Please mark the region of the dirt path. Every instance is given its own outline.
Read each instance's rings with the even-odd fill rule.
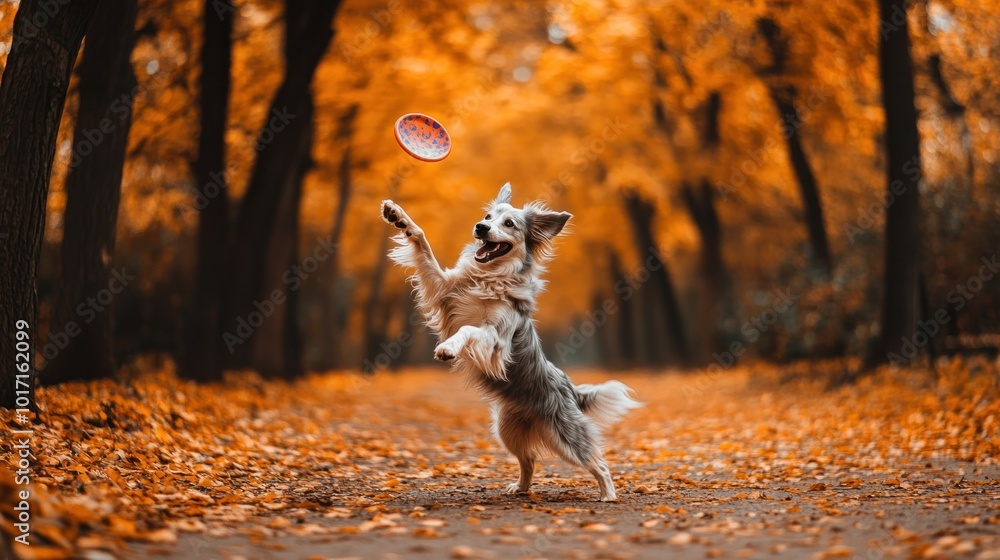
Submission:
[[[258,449],[272,468],[253,473],[234,456],[233,489],[258,489],[256,506],[214,498],[194,517],[177,516],[167,523],[180,535],[175,545],[132,545],[129,557],[250,559],[359,558],[848,558],[874,560],[885,557],[1000,559],[1000,468],[996,465],[997,420],[983,415],[983,407],[996,407],[996,394],[979,393],[979,402],[968,402],[968,384],[911,387],[906,379],[885,379],[830,393],[809,382],[780,386],[743,370],[712,377],[615,375],[636,389],[647,405],[608,434],[608,455],[621,501],[598,503],[596,485],[589,475],[553,460],[541,463],[531,495],[506,496],[500,490],[517,476],[517,466],[489,439],[487,408],[447,373],[427,373],[344,382],[343,378],[312,382],[310,400],[326,401],[330,417],[321,417],[312,433],[286,432],[287,447],[271,438]],[[316,415],[314,408],[261,411],[256,419],[265,423],[279,415]],[[600,380],[605,375],[574,375],[576,382]]]
[[[806,558],[959,557],[999,558],[996,525],[984,525],[980,522],[999,513],[995,490],[996,467],[961,480],[962,466],[953,463],[926,469],[926,474],[946,477],[937,483],[920,477],[913,480],[940,501],[939,507],[924,507],[913,499],[913,493],[895,485],[873,484],[871,490],[834,486],[822,491],[810,490],[808,482],[785,485],[749,485],[743,490],[712,490],[684,488],[663,497],[626,490],[617,504],[598,504],[579,492],[547,489],[548,478],[531,498],[498,496],[496,489],[477,488],[442,492],[404,491],[385,502],[386,510],[376,518],[376,529],[363,528],[365,516],[334,520],[318,515],[303,515],[301,523],[351,532],[306,536],[273,537],[265,530],[246,527],[252,536],[213,538],[200,535],[184,535],[167,558],[248,558],[273,559],[332,558],[666,558],[752,558]],[[978,499],[972,484],[988,480],[993,488],[992,503]],[[838,502],[837,511],[815,505],[816,498]],[[500,484],[503,479],[472,479],[476,485]],[[133,557],[144,557],[151,549],[144,547]]]

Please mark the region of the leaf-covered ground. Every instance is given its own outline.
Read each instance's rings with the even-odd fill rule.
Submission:
[[[938,371],[884,371],[853,386],[827,391],[825,382],[841,364],[806,364],[778,369],[760,364],[712,374],[576,373],[576,383],[614,377],[632,385],[646,405],[607,433],[608,454],[621,500],[600,504],[595,483],[588,474],[553,460],[541,462],[531,495],[505,495],[501,489],[517,477],[517,466],[489,437],[487,407],[453,375],[440,370],[382,374],[369,379],[347,374],[315,376],[294,384],[264,381],[249,375],[231,377],[224,386],[202,387],[178,381],[165,369],[147,365],[125,383],[102,382],[40,390],[41,423],[34,425],[32,546],[13,549],[24,558],[146,558],[158,553],[167,558],[713,558],[1000,558],[1000,376],[995,363],[956,361]],[[14,500],[12,479],[5,476],[0,488],[4,539],[10,540]],[[9,412],[1,413],[4,426],[23,428]],[[4,456],[11,457],[11,438],[3,439]]]

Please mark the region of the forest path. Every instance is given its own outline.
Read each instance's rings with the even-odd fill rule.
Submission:
[[[501,490],[517,477],[517,465],[489,438],[489,410],[459,379],[440,371],[380,375],[370,379],[347,376],[323,376],[289,390],[308,390],[292,408],[259,411],[249,430],[269,430],[267,418],[305,416],[313,433],[287,433],[287,448],[268,436],[260,449],[269,468],[253,473],[239,490],[257,496],[257,505],[219,504],[199,509],[200,517],[167,521],[179,536],[176,544],[130,546],[131,557],[250,559],[359,558],[852,558],[874,560],[885,557],[1000,558],[1000,480],[997,393],[989,372],[977,376],[955,367],[936,385],[919,382],[913,372],[890,373],[832,392],[809,380],[778,384],[790,371],[760,366],[712,374],[575,374],[577,384],[615,377],[635,388],[645,405],[607,433],[607,454],[621,499],[615,503],[598,503],[596,484],[588,474],[555,460],[542,461],[530,495],[505,495]],[[326,407],[322,424],[316,424],[316,406]]]

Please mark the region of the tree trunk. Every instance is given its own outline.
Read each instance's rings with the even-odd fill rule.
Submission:
[[[277,207],[273,209],[276,218],[263,258],[263,297],[279,292],[284,294],[284,303],[279,303],[273,299],[275,317],[264,322],[255,334],[255,341],[261,341],[251,345],[252,355],[249,366],[267,377],[292,379],[302,374],[301,343],[298,318],[298,304],[302,282],[316,272],[300,270],[298,252],[301,195],[305,178],[312,165],[311,152],[314,139],[313,106],[312,93],[307,83],[307,94],[300,111],[284,133],[283,139],[299,149],[290,156]],[[285,65],[287,71],[296,65],[295,57],[303,40],[309,17],[308,3],[296,0],[287,0],[286,4]]]
[[[283,367],[279,377],[286,379],[295,379],[304,374],[303,359],[303,337],[300,327],[300,309],[301,289],[288,290],[288,296],[284,315],[285,321],[283,337]],[[300,206],[304,180],[312,163],[308,150],[304,159],[300,164],[300,168],[293,180],[295,185],[290,196],[292,209],[289,216],[288,233],[288,259],[289,267],[300,265],[300,255],[298,250],[299,234],[301,223]],[[313,141],[313,128],[310,124],[309,141],[310,149]],[[308,112],[312,121],[312,106],[310,105]]]
[[[903,342],[911,340],[916,330],[919,311],[920,243],[918,188],[921,173],[917,116],[914,99],[913,69],[906,18],[894,19],[895,12],[906,12],[906,0],[879,0],[880,22],[892,22],[898,25],[896,29],[883,28],[879,48],[879,66],[883,105],[886,117],[887,189],[895,199],[886,212],[883,302],[880,333],[875,353],[867,362],[874,365],[901,358],[909,362],[913,357],[902,354]]]
[[[62,5],[51,15],[44,11],[41,0],[22,0],[14,20],[14,40],[0,86],[0,229],[0,362],[7,373],[0,375],[0,407],[11,408],[16,406],[17,391],[26,389],[33,393],[35,377],[31,370],[25,378],[16,378],[12,371],[18,355],[16,334],[22,325],[32,338],[37,327],[37,267],[41,247],[47,195],[59,126],[72,69],[85,32],[97,5],[97,0],[76,0]],[[33,349],[29,349],[28,356],[33,362]]]
[[[112,276],[117,218],[123,172],[132,117],[133,92],[137,84],[130,59],[135,40],[136,0],[129,0],[123,3],[100,2],[100,16],[92,18],[86,34],[87,39],[78,71],[79,106],[73,140],[73,152],[65,187],[67,196],[61,251],[61,278],[49,332],[65,338],[65,344],[52,359],[47,359],[39,377],[44,384],[55,384],[71,380],[88,380],[114,376],[116,369],[112,346],[112,310],[105,298],[125,289],[129,274],[127,270],[116,277]],[[89,305],[90,298],[96,299],[96,305]]]
[[[298,318],[298,304],[303,282],[316,272],[305,270],[298,256],[300,205],[303,182],[312,164],[310,153],[313,135],[312,102],[291,126],[304,129],[288,132],[292,134],[305,136],[301,153],[296,156],[298,164],[292,168],[282,191],[281,202],[275,210],[277,217],[274,231],[268,245],[265,263],[264,298],[276,291],[284,295],[283,302],[279,303],[272,298],[274,316],[266,319],[255,334],[260,343],[254,345],[251,367],[266,377],[292,379],[298,377],[303,372],[301,356],[301,337]]]
[[[702,281],[697,291],[699,303],[695,329],[699,334],[697,342],[692,344],[691,354],[696,356],[700,364],[708,363],[714,353],[722,350],[726,342],[719,327],[721,314],[730,312],[728,301],[728,280],[722,257],[722,231],[709,176],[701,175],[697,192],[688,184],[682,186],[682,197],[700,234],[701,242],[701,253],[699,261],[699,271]],[[717,159],[721,139],[719,116],[722,106],[721,94],[717,90],[713,90],[706,101],[704,123],[701,129],[701,146]]]
[[[940,54],[934,54],[929,57],[929,74],[932,82],[939,93],[942,106],[949,118],[958,123],[966,159],[966,177],[969,185],[975,181],[975,156],[972,145],[973,139],[966,115],[966,107],[955,98],[944,76]]]
[[[371,277],[371,284],[369,296],[365,306],[362,334],[364,338],[363,343],[362,368],[365,373],[376,373],[375,369],[380,369],[388,366],[383,366],[378,359],[381,352],[380,345],[386,341],[386,324],[377,319],[379,308],[388,305],[382,301],[382,295],[384,280],[387,270],[388,259],[386,255],[390,245],[390,236],[381,236],[378,248],[378,258],[375,269]]]
[[[615,291],[615,287],[625,276],[618,253],[613,247],[608,246],[604,249],[607,256],[607,264],[604,268],[608,275],[608,284],[611,288],[612,299],[618,311],[609,314],[607,325],[603,326],[604,335],[607,340],[605,345],[607,352],[602,358],[603,365],[613,369],[631,366],[635,360],[632,350],[633,339],[632,332],[632,314],[631,297],[627,301],[623,295]],[[603,308],[603,303],[593,308],[598,309]]]
[[[275,96],[259,135],[260,148],[252,175],[241,205],[240,214],[230,252],[227,287],[230,291],[222,328],[229,333],[236,333],[240,320],[254,309],[253,303],[264,297],[263,292],[267,247],[273,234],[277,217],[276,211],[291,168],[299,164],[299,156],[308,142],[308,136],[302,133],[303,125],[294,126],[307,109],[310,98],[310,87],[316,70],[333,37],[333,22],[341,0],[315,0],[303,1],[289,0],[286,4],[286,66],[284,78]],[[250,364],[255,337],[251,336],[230,353],[229,366],[244,367]]]
[[[634,319],[634,298],[625,299],[624,295],[618,294],[616,286],[624,278],[626,273],[617,252],[610,248],[608,250],[609,271],[612,290],[619,296],[618,301],[619,311],[614,319],[614,333],[617,338],[615,345],[618,351],[615,361],[614,366],[633,367],[641,364],[637,359],[640,354],[636,347],[637,340],[635,336],[633,327]]]
[[[325,350],[324,360],[330,367],[334,367],[342,355],[344,339],[338,334],[345,330],[346,313],[340,312],[341,306],[337,301],[343,298],[340,278],[339,249],[351,196],[351,169],[352,161],[351,139],[353,135],[353,123],[357,116],[359,107],[354,103],[340,120],[340,126],[337,137],[344,145],[338,170],[338,205],[334,215],[330,238],[330,242],[336,249],[334,254],[330,256],[329,272],[324,293],[326,297],[322,318],[324,327],[322,346]]]
[[[816,179],[803,147],[799,132],[800,118],[793,101],[794,90],[789,88],[782,91],[770,90],[770,94],[783,122],[783,134],[785,138],[790,160],[803,203],[807,230],[812,250],[812,260],[822,266],[827,273],[832,270],[832,258],[825,226],[822,205]]]
[[[694,323],[698,338],[686,350],[688,365],[693,365],[692,358],[697,355],[698,362],[704,363],[724,342],[717,326],[719,315],[722,311],[724,270],[721,255],[721,228],[710,192],[702,191],[696,197],[688,185],[683,185],[682,194],[702,237],[701,275],[703,281],[697,290],[698,298]],[[720,120],[722,97],[718,90],[711,90],[697,115],[691,116],[699,128],[702,151],[707,152],[713,162],[717,159],[718,148],[721,143]],[[667,139],[671,138],[671,126],[664,109],[658,99],[654,99],[654,119]],[[700,185],[707,185],[714,167],[689,166]],[[677,67],[690,89],[693,84],[683,64],[679,59],[675,59]],[[654,48],[661,54],[667,50],[662,38],[654,33]],[[654,84],[661,87],[666,83],[658,66],[654,66]]]
[[[703,179],[696,193],[688,184],[682,187],[682,196],[699,232],[701,239],[701,251],[699,266],[703,284],[699,291],[700,309],[698,330],[701,346],[698,358],[703,363],[709,362],[712,353],[720,351],[724,345],[722,334],[717,326],[722,305],[726,298],[726,273],[722,258],[721,241],[721,229],[718,216],[714,205],[713,190],[708,180]]]
[[[185,364],[180,373],[185,377],[201,381],[221,379],[223,369],[221,331],[222,298],[225,289],[223,267],[225,261],[229,227],[228,222],[229,202],[225,158],[225,145],[231,77],[233,6],[231,0],[204,0],[203,41],[201,53],[200,96],[200,130],[197,159],[193,164],[195,186],[199,190],[195,197],[195,208],[198,212],[196,269],[194,287],[194,305],[187,330],[187,344]]]
[[[712,90],[705,104],[705,122],[702,128],[702,144],[705,149],[716,150],[721,142],[720,125],[719,117],[722,106],[722,101],[721,94],[716,90]]]
[[[789,54],[788,42],[781,29],[772,18],[759,18],[756,23],[758,33],[764,38],[771,56],[771,65],[760,70],[763,75],[771,77],[767,86],[771,97],[779,113],[783,126],[782,132],[786,142],[790,160],[803,202],[808,235],[812,249],[812,260],[821,265],[827,274],[832,270],[832,259],[823,216],[822,205],[815,176],[802,145],[799,129],[801,125],[799,114],[794,104],[795,88],[787,85],[783,86],[775,84],[775,78],[779,78],[785,73]]]
[[[671,362],[689,365],[690,356],[677,297],[669,272],[667,262],[660,260],[653,232],[654,207],[635,193],[624,193],[625,206],[633,231],[637,251],[641,265],[649,271],[651,283],[657,297],[662,316],[666,321],[666,334],[672,353]],[[647,266],[649,256],[655,257],[657,266]]]
[[[918,285],[920,304],[920,316],[923,321],[937,321],[933,317],[934,310],[930,307],[930,301],[927,290],[925,275],[921,273],[918,280]],[[930,369],[935,370],[938,353],[935,342],[935,337],[928,335],[928,342],[927,346]]]

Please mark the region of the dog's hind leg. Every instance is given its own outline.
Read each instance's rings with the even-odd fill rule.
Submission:
[[[589,461],[584,467],[594,476],[598,483],[600,491],[599,498],[602,501],[616,501],[617,497],[608,464],[603,458],[602,454],[598,451],[596,455],[592,456]]]
[[[535,464],[535,451],[534,430],[532,420],[519,414],[503,411],[495,407],[493,411],[494,421],[494,433],[507,450],[517,458],[520,468],[519,480],[506,488],[505,493],[524,493],[528,492],[532,482]]]
[[[563,459],[587,470],[595,477],[599,486],[599,500],[604,501],[615,501],[617,497],[609,467],[602,454],[599,436],[595,426],[587,419],[578,413],[570,415],[558,415],[551,420],[550,431],[546,438],[548,447]]]

